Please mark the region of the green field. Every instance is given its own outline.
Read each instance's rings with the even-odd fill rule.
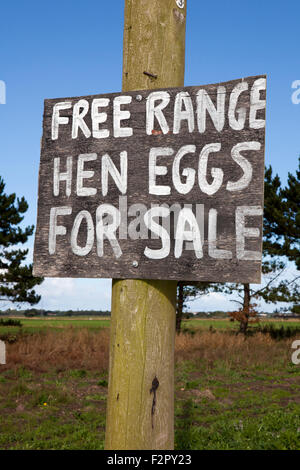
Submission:
[[[199,319],[190,319],[183,321],[183,327],[208,329],[212,327],[218,329],[228,329],[226,328],[237,329],[238,327],[238,322],[232,322],[228,319]],[[266,319],[259,321],[259,325],[263,326],[266,325],[272,325],[277,328],[285,327],[296,328],[300,328],[300,317],[299,320],[270,320]]]
[[[50,329],[62,330],[66,327],[83,328],[87,328],[91,330],[97,330],[109,327],[110,323],[110,317],[101,317],[96,318],[90,317],[91,319],[84,317],[66,317],[44,318],[29,318],[19,317],[22,324],[22,331],[25,333],[30,333],[39,332],[49,328]],[[205,330],[211,328],[218,329],[237,329],[237,322],[230,322],[229,319],[194,319],[183,320],[183,328],[200,329]],[[264,320],[259,323],[261,326],[266,325],[274,325],[274,327],[279,328],[283,327],[296,328],[300,328],[300,319],[298,320]],[[15,334],[21,330],[17,327],[5,327],[0,325],[0,334],[10,333]]]
[[[4,335],[9,333],[14,335],[21,332],[31,334],[29,333],[34,333],[44,331],[48,329],[60,331],[67,327],[82,328],[87,328],[91,330],[97,330],[110,326],[110,317],[102,317],[98,319],[94,318],[90,320],[85,317],[73,318],[75,317],[37,318],[25,318],[21,317],[20,320],[22,324],[22,328],[16,327],[12,327],[0,326],[0,336]]]
[[[294,339],[300,339],[300,333],[292,339],[273,340],[269,335],[256,334],[246,339],[238,335],[229,334],[232,328],[237,328],[237,324],[224,320],[212,320],[192,319],[184,322],[184,328],[190,331],[176,338],[175,397],[175,445],[177,450],[208,449],[300,449],[300,366],[291,363],[291,344]],[[108,371],[109,319],[63,318],[54,319],[22,319],[22,328],[0,327],[0,335],[16,336],[8,346],[7,366],[0,366],[0,449],[104,449]],[[274,328],[300,327],[300,322],[274,321]]]

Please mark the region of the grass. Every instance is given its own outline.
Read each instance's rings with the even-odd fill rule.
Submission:
[[[90,330],[98,331],[106,327],[109,327],[110,321],[109,317],[101,317],[101,319],[97,319],[93,318],[90,320],[85,317],[84,318],[80,317],[68,317],[70,318],[62,317],[56,317],[55,319],[48,317],[50,318],[23,318],[20,320],[22,324],[22,333],[35,333],[47,330],[60,330],[65,328],[69,326],[76,328],[86,328]],[[4,335],[9,334],[14,335],[19,334],[20,328],[18,327],[2,325],[0,324],[0,337]]]
[[[195,337],[191,352],[192,358],[187,358],[187,348],[181,345],[184,352],[177,361],[176,368],[177,383],[176,388],[176,448],[188,450],[197,449],[217,449],[221,450],[236,449],[283,449],[300,449],[300,368],[290,363],[289,341],[278,342],[260,335],[248,339],[243,343],[230,336],[226,348],[219,332],[213,335],[211,349],[208,345],[209,337],[202,335],[203,343]],[[199,355],[195,353],[197,342]],[[178,338],[184,342],[184,338]]]
[[[300,366],[291,364],[291,339],[274,340],[268,335],[259,333],[246,339],[228,333],[222,323],[211,330],[202,324],[207,320],[191,320],[199,321],[193,335],[181,334],[176,339],[175,396],[175,445],[177,450],[209,449],[300,449]],[[40,324],[38,329],[25,324],[40,320],[25,320],[22,329],[29,329],[17,335],[17,341],[7,345],[8,365],[0,367],[0,449],[104,449],[105,417],[108,380],[108,358],[109,330],[87,320],[89,328],[77,328],[81,320],[66,320],[66,324],[51,325],[57,320],[44,320],[44,328]],[[233,324],[225,321],[229,329]],[[187,328],[191,328],[190,320]]]
[[[226,318],[224,319],[206,319],[192,318],[183,321],[183,328],[204,329],[208,329],[213,328],[219,330],[227,330],[228,328],[233,329],[237,329],[238,325],[236,321],[233,322]],[[270,326],[271,325],[276,328],[300,328],[300,316],[298,320],[266,320],[264,319],[259,321],[259,326],[262,327]],[[253,326],[257,327],[258,325]]]
[[[96,370],[108,369],[109,340],[109,333],[107,329],[103,329],[98,331],[93,330],[74,328],[72,325],[58,332],[54,329],[50,329],[32,334],[22,334],[18,340],[8,345],[8,360],[9,364],[17,367],[20,364],[30,369],[43,372],[52,367],[58,370],[70,370],[70,373],[77,374],[83,374],[78,378],[84,378],[85,369]]]

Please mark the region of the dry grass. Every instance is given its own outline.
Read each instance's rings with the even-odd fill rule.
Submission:
[[[74,369],[101,370],[108,370],[109,342],[109,333],[106,329],[98,332],[92,332],[87,329],[76,329],[69,327],[62,332],[57,332],[49,330],[31,335],[25,335],[12,344],[8,345],[7,358],[7,363],[10,367],[22,365],[33,370],[42,371],[54,368],[58,370]]]
[[[289,360],[291,352],[291,346],[292,340],[288,339],[279,341],[273,340],[270,336],[259,333],[251,337],[245,339],[243,335],[234,335],[227,332],[203,332],[193,336],[182,334],[178,335],[176,339],[176,357],[178,361],[190,359],[201,360],[211,366],[216,360],[222,360],[229,365],[244,365],[251,364],[252,366],[266,364],[271,364],[278,359],[285,360]]]
[[[55,368],[59,370],[73,369],[108,370],[109,348],[109,330],[105,329],[98,332],[94,332],[87,329],[76,329],[69,327],[60,332],[48,330],[44,332],[21,336],[15,343],[8,345],[7,358],[7,368],[22,366],[38,371],[43,371]],[[210,368],[216,360],[222,360],[229,366],[270,364],[278,359],[289,360],[292,340],[275,341],[267,335],[258,334],[245,340],[242,335],[234,335],[222,332],[209,332],[205,331],[197,333],[193,336],[186,334],[181,334],[176,337],[175,355],[176,361],[189,360],[201,360]]]

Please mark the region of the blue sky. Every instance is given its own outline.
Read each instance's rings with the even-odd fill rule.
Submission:
[[[81,2],[75,0],[19,1],[1,3],[0,56],[0,80],[5,81],[7,89],[6,105],[0,105],[0,174],[6,182],[6,191],[24,195],[30,206],[25,220],[26,224],[35,224],[40,143],[42,127],[43,99],[48,98],[117,92],[121,89],[124,0],[88,0]],[[236,0],[207,2],[196,0],[188,0],[185,86],[219,82],[253,75],[268,74],[266,145],[266,165],[272,164],[273,168],[285,183],[288,171],[295,172],[300,151],[300,106],[292,103],[292,82],[300,79],[299,29],[300,5],[298,0],[267,2],[254,0],[241,2]],[[52,279],[44,282],[40,289],[43,295],[42,305],[46,308],[108,308],[110,304],[110,280],[58,280]],[[193,304],[193,309],[217,309],[229,306],[219,294]],[[32,251],[33,236],[28,245]],[[62,285],[66,290],[63,295]]]

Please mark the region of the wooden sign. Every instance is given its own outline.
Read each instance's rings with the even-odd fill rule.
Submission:
[[[45,100],[39,183],[38,213],[34,255],[34,274],[53,277],[91,277],[165,279],[192,281],[239,282],[260,282],[262,237],[266,76],[256,76],[213,85],[122,93],[71,98]]]

